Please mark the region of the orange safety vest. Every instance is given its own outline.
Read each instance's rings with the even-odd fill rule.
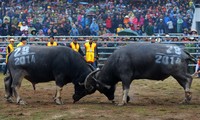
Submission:
[[[58,45],[57,42],[53,42],[53,43],[52,45],[50,41],[49,43],[48,41],[47,46],[57,46]]]
[[[96,43],[92,43],[91,46],[88,41],[86,44],[85,42],[86,55],[86,59],[85,57],[87,63],[88,62],[92,62],[92,64],[95,60],[95,53]]]
[[[8,61],[8,57],[11,52],[14,51],[14,46],[11,44],[9,44],[6,48],[6,64]],[[8,51],[8,48],[10,48],[10,51]]]
[[[76,45],[73,41],[72,43],[71,41],[70,46],[74,51],[78,52],[80,47],[78,43]]]

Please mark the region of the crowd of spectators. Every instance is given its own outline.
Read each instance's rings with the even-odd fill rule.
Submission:
[[[58,36],[101,36],[108,33],[113,33],[117,34],[120,30],[125,29],[130,29],[136,31],[140,35],[144,35],[152,36],[156,33],[160,35],[162,34],[175,33],[184,33],[186,30],[189,33],[191,27],[194,10],[192,0],[84,0],[88,2],[80,2],[77,0],[45,0],[47,1],[39,0],[1,0],[0,19],[0,36],[33,36],[29,41],[39,40],[41,41],[49,39],[43,38],[37,38],[37,36],[51,36],[49,35]]]

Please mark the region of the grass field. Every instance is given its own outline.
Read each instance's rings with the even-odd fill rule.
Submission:
[[[0,75],[1,80],[0,87],[0,120],[70,120],[80,120],[119,120],[200,120],[200,79],[194,79],[191,91],[193,92],[193,97],[191,103],[188,105],[178,104],[183,100],[184,96],[184,92],[176,80],[170,77],[164,81],[159,81],[141,80],[133,81],[131,85],[130,95],[131,99],[129,104],[125,106],[121,107],[115,105],[110,103],[105,96],[97,92],[94,94],[85,97],[75,104],[72,103],[72,97],[74,90],[72,84],[66,85],[63,90],[62,97],[64,105],[55,105],[53,101],[53,97],[55,93],[55,86],[54,82],[44,83],[36,85],[36,91],[34,91],[31,84],[24,79],[21,89],[20,87],[21,96],[28,104],[24,106],[21,106],[14,103],[12,104],[6,102],[4,98],[4,85],[3,80],[4,76]],[[121,102],[122,94],[121,82],[117,86],[117,90],[115,94],[117,102]]]

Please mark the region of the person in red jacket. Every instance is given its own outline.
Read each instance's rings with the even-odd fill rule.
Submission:
[[[106,27],[108,30],[112,32],[111,27],[112,29],[112,20],[110,16],[108,16],[106,20]]]

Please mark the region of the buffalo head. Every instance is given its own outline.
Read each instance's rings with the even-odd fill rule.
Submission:
[[[106,84],[106,83],[101,82],[101,81],[103,78],[104,77],[100,75],[100,71],[101,72],[98,68],[98,70],[96,70],[90,73],[85,80],[84,84],[86,89],[89,91],[87,92],[95,92],[97,90],[101,93],[105,95],[109,100],[113,100],[114,99],[115,85],[111,86]]]
[[[74,103],[78,101],[85,96],[89,94],[91,94],[95,92],[97,90],[95,89],[86,89],[84,85],[84,83],[79,83],[81,82],[78,83],[74,85],[75,89],[75,94],[73,96]],[[89,64],[88,65],[92,72],[91,73],[87,75],[84,75],[81,77],[86,76],[85,78],[80,78],[81,80],[84,79],[82,80],[87,79],[88,79],[88,78],[92,73],[93,75],[93,73],[95,69],[94,67]]]

